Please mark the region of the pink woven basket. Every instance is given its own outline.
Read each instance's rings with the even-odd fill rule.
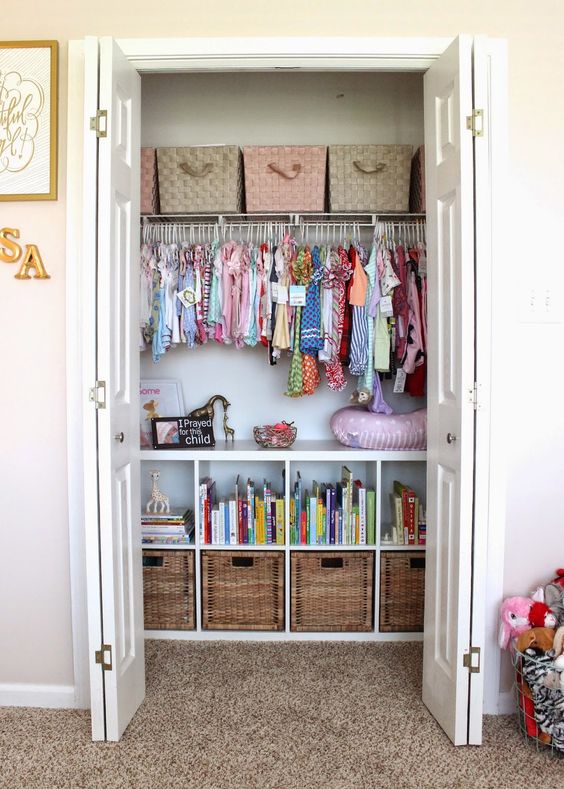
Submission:
[[[324,211],[325,204],[327,147],[323,146],[250,146],[243,148],[247,212]]]
[[[158,214],[160,210],[159,203],[156,148],[141,148],[141,185],[140,210],[142,214]]]

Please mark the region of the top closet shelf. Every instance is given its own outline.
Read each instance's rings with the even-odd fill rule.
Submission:
[[[426,215],[422,213],[397,213],[391,212],[369,213],[337,213],[291,212],[289,213],[267,213],[237,214],[233,213],[219,214],[212,213],[192,214],[142,214],[142,220],[143,224],[205,224],[230,225],[271,222],[293,226],[298,226],[306,224],[355,224],[363,226],[373,226],[382,221],[424,220]]]
[[[348,448],[334,440],[298,440],[291,447],[282,449],[267,449],[259,447],[253,440],[237,440],[233,442],[218,441],[215,447],[210,449],[154,450],[140,449],[139,456],[141,460],[162,461],[195,460],[228,460],[233,461],[246,460],[250,461],[273,460],[282,460],[301,461],[316,460],[345,462],[354,460],[373,461],[426,461],[426,451],[382,451]]]

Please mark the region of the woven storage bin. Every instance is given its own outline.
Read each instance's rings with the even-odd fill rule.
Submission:
[[[156,214],[160,213],[158,186],[157,163],[156,148],[141,148],[141,187],[140,208],[141,214]]]
[[[239,551],[217,550],[218,551],[202,551],[202,628],[212,630],[279,631],[284,630],[284,555],[282,551]]]
[[[292,551],[291,556],[291,630],[303,632],[323,631],[332,632],[365,632],[373,630],[373,605],[374,553],[369,551],[326,552]]]
[[[162,213],[200,213],[241,212],[243,207],[243,183],[241,150],[236,146],[194,146],[196,147],[157,148],[160,205]]]
[[[381,555],[380,594],[380,632],[418,632],[423,631],[424,611],[425,555],[421,552],[407,551],[383,551]]]
[[[403,212],[408,211],[412,146],[404,145],[329,145],[329,189],[330,211],[335,212],[366,212],[389,211]]]
[[[247,212],[324,211],[326,184],[326,166],[327,150],[326,146],[250,146],[244,148],[245,187]]]
[[[194,550],[143,550],[144,621],[145,629],[158,630],[195,630],[195,607]]]
[[[423,145],[416,152],[413,157],[411,167],[409,210],[414,213],[425,213],[426,209],[425,190],[425,150]]]

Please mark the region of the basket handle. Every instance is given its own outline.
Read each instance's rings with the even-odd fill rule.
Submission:
[[[425,557],[410,557],[410,569],[425,569]]]
[[[143,556],[143,567],[163,567],[163,556]]]
[[[254,564],[254,558],[252,557],[237,556],[237,557],[233,556],[231,561],[233,567],[252,567]]]
[[[295,175],[290,175],[282,170],[274,163],[269,163],[267,166],[274,172],[288,180],[292,180],[296,178],[300,174],[302,165],[298,163],[293,164],[292,169]]]
[[[321,560],[321,568],[343,568],[343,557],[322,557]]]
[[[200,171],[198,171],[186,162],[183,162],[178,165],[181,170],[186,174],[196,178],[200,178],[205,176],[209,174],[213,169],[213,162],[206,162]]]
[[[352,162],[356,169],[366,174],[372,174],[382,172],[386,168],[386,164],[382,162],[377,163],[375,168],[370,170],[368,166],[363,166],[361,162],[356,160]]]

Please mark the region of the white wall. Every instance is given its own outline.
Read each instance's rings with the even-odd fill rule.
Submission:
[[[479,0],[465,4],[444,0],[383,0],[313,1],[291,0],[274,5],[268,0],[248,0],[235,6],[226,0],[208,3],[174,0],[156,11],[153,0],[100,0],[95,4],[80,5],[54,0],[47,4],[12,9],[8,34],[14,39],[58,39],[62,45],[61,66],[59,201],[54,203],[0,203],[0,226],[20,227],[23,238],[37,243],[53,279],[49,282],[18,282],[11,267],[0,263],[0,309],[4,330],[0,337],[5,398],[3,404],[4,423],[0,441],[0,490],[3,500],[1,521],[3,568],[0,577],[0,641],[0,683],[46,683],[55,686],[73,683],[66,497],[66,435],[65,396],[65,275],[74,260],[65,260],[65,168],[66,41],[86,35],[147,36],[320,35],[453,36],[462,31],[505,37],[509,43],[510,197],[511,223],[506,244],[516,283],[524,283],[536,273],[554,283],[561,268],[557,233],[564,215],[564,159],[559,152],[559,136],[564,125],[564,103],[560,101],[564,54],[564,6],[555,0],[533,6],[524,0]],[[560,564],[563,411],[561,350],[564,341],[562,324],[546,327],[524,324],[512,282],[499,298],[512,303],[507,329],[507,353],[513,373],[507,383],[507,418],[514,427],[508,449],[506,593],[527,591]],[[541,377],[544,383],[540,388],[530,382]]]

